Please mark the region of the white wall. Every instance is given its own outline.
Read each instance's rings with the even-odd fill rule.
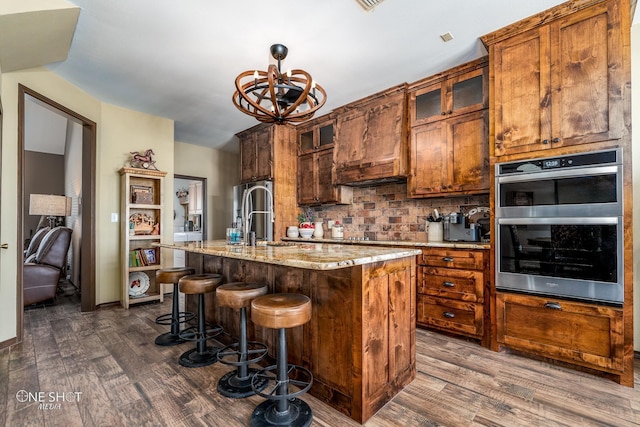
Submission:
[[[2,133],[2,180],[1,185],[0,230],[3,243],[8,242],[11,249],[2,251],[0,259],[0,343],[16,336],[17,299],[16,290],[17,265],[19,241],[16,226],[18,196],[17,192],[18,164],[17,140],[18,122],[18,83],[22,84],[97,123],[96,218],[96,304],[118,301],[120,297],[120,266],[119,223],[111,223],[111,213],[119,213],[120,183],[119,169],[127,163],[129,152],[153,147],[158,168],[167,172],[168,177],[173,177],[173,121],[103,103],[43,67],[2,74],[1,96],[4,118]],[[172,197],[166,197],[165,215],[162,219],[163,224],[172,224]],[[165,179],[164,193],[171,195],[173,188],[172,179]],[[172,238],[171,227],[163,227],[164,238]]]
[[[239,183],[239,154],[184,143],[176,142],[174,146],[174,161],[175,166],[174,173],[184,175],[202,177],[207,178],[207,216],[206,221],[207,233],[206,240],[225,239],[225,228],[231,223],[233,214],[232,209],[233,198],[232,187]]]

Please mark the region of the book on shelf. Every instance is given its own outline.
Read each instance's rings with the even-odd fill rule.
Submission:
[[[158,264],[158,260],[156,250],[155,248],[138,248],[130,251],[129,258],[129,267],[139,267]]]

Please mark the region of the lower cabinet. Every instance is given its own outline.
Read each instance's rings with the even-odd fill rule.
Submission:
[[[496,298],[497,340],[499,344],[518,350],[595,369],[619,374],[623,369],[623,309],[526,295],[498,292]]]
[[[440,248],[423,249],[423,255],[418,257],[417,276],[417,325],[462,335],[482,340],[483,345],[488,346],[488,328],[485,319],[488,315],[487,283],[488,273],[488,255],[485,250]]]

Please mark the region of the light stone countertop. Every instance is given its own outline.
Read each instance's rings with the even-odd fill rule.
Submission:
[[[316,270],[330,270],[419,255],[422,252],[418,249],[362,246],[339,244],[325,244],[306,241],[294,242],[269,242],[270,244],[260,244],[256,246],[232,245],[226,245],[224,239],[211,241],[165,244],[167,243],[154,243],[153,246],[182,250],[189,252],[286,266]]]
[[[353,240],[343,239],[321,238],[293,238],[283,237],[281,241],[296,242],[307,242],[332,244],[353,245],[379,246],[388,247],[412,247],[416,248],[431,247],[451,248],[460,249],[481,249],[486,250],[490,249],[489,243],[459,241],[445,241],[439,242],[417,241],[383,240],[379,241],[369,240]]]

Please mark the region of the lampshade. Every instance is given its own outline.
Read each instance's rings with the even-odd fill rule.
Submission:
[[[71,198],[69,197],[57,195],[31,194],[30,199],[29,214],[32,215],[61,216],[71,216]]]
[[[259,121],[268,123],[301,122],[310,119],[319,108],[323,106],[326,100],[326,92],[320,85],[316,84],[309,73],[300,69],[289,70],[283,74],[281,70],[281,61],[285,59],[288,51],[287,47],[281,44],[273,44],[270,49],[271,54],[277,61],[277,65],[270,64],[267,71],[252,70],[241,73],[235,80],[236,90],[232,98],[234,105],[242,112],[254,117]]]

